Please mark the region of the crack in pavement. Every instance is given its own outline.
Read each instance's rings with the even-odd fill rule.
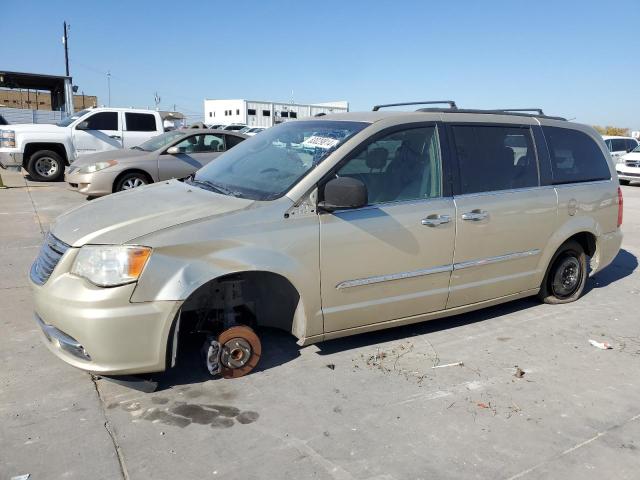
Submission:
[[[115,431],[108,419],[107,416],[104,403],[98,385],[94,376],[89,374],[92,382],[94,386],[104,420],[104,426],[110,438],[114,448],[115,453],[117,457],[122,477],[125,480],[130,480],[121,447],[119,445],[117,440]]]
[[[555,460],[557,460],[589,444],[606,435],[610,432],[639,419],[640,419],[640,414],[639,414],[632,417],[626,421],[620,424],[614,425],[600,432],[598,432],[592,437],[571,447],[556,455],[527,469],[507,478],[506,480],[515,480],[523,477],[543,466]]]

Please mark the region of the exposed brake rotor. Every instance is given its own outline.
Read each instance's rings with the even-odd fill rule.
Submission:
[[[220,346],[220,354],[219,358],[220,370],[220,374],[225,378],[235,378],[243,376],[247,374],[256,367],[260,359],[261,353],[261,343],[256,333],[250,327],[243,325],[239,325],[228,328],[221,333],[218,338],[218,343]]]

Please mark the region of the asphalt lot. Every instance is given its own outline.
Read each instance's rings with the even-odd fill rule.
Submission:
[[[236,380],[209,380],[193,365],[156,377],[161,384],[155,393],[142,393],[79,371],[52,356],[42,344],[34,322],[27,273],[49,225],[58,214],[87,200],[60,184],[27,182],[20,174],[0,171],[7,188],[0,191],[0,389],[0,480],[29,472],[31,480],[50,479],[335,479],[446,479],[450,478],[535,479],[638,478],[640,463],[640,331],[637,312],[640,307],[640,279],[636,272],[640,250],[640,186],[625,186],[624,246],[613,265],[589,281],[587,294],[578,302],[562,306],[543,305],[530,298],[461,316],[298,348],[289,335],[266,331],[263,362],[253,374]],[[589,345],[588,339],[611,342],[613,349],[604,351]],[[463,361],[464,366],[431,367]],[[514,376],[517,366],[526,373],[521,377]]]

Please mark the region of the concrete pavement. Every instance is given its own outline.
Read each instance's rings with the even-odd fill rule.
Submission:
[[[0,479],[31,472],[31,479],[203,479],[432,479],[465,478],[540,479],[636,478],[640,460],[640,330],[636,313],[640,307],[640,280],[636,272],[640,250],[640,186],[625,187],[624,247],[613,265],[588,282],[588,291],[580,301],[564,306],[543,305],[529,299],[442,320],[342,339],[304,348],[297,347],[292,337],[278,332],[265,332],[263,362],[253,374],[236,380],[210,380],[192,363],[154,378],[160,382],[159,390],[148,395],[80,372],[56,359],[42,346],[31,314],[32,310],[26,275],[48,226],[58,213],[87,201],[63,185],[26,182],[21,175],[0,171],[8,190],[0,190],[0,322],[4,331],[0,344]],[[588,344],[589,339],[612,342],[614,350],[601,351]],[[464,366],[431,367],[463,361]],[[519,367],[525,376],[514,376]]]

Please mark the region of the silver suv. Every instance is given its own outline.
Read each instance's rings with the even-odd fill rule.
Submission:
[[[550,304],[578,300],[588,278],[612,262],[621,245],[622,199],[615,171],[602,138],[591,128],[538,112],[462,110],[451,101],[449,108],[424,108],[414,112],[345,113],[284,123],[247,140],[198,171],[189,181],[166,181],[109,196],[59,216],[30,272],[37,319],[51,352],[76,367],[105,375],[161,371],[174,365],[185,336],[198,335],[203,343],[203,363],[211,373],[229,377],[243,376],[257,365],[261,355],[260,326],[276,327],[292,333],[303,345],[353,334],[444,317],[532,295]]]

